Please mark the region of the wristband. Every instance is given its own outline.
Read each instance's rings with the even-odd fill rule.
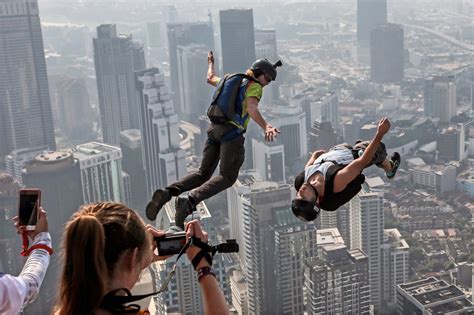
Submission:
[[[21,253],[22,256],[29,256],[32,251],[36,249],[42,249],[48,252],[49,255],[52,255],[53,253],[53,249],[47,245],[43,244],[37,244],[32,246],[28,249],[24,249]]]
[[[198,278],[198,283],[204,276],[211,275],[215,278],[216,278],[216,276],[212,268],[210,267],[203,267],[197,270]]]

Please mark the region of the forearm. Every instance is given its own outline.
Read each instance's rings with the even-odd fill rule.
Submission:
[[[224,296],[220,288],[216,278],[210,275],[208,275],[201,278],[199,282],[201,287],[202,292],[204,301],[204,306],[205,314],[210,315],[217,314],[215,315],[225,314],[229,314],[228,306]]]
[[[214,63],[209,63],[208,66],[207,76],[207,80],[208,82],[212,80],[215,77],[216,73],[215,75]]]
[[[27,304],[32,302],[36,298],[37,294],[45,276],[50,260],[50,255],[46,250],[42,249],[34,249],[31,253],[26,262],[18,278],[22,280],[26,285],[27,289],[27,293],[24,300],[23,304]],[[49,233],[45,232],[38,234],[35,238],[32,246],[38,244],[44,244],[51,248],[51,237]]]
[[[252,119],[264,130],[266,129],[266,127],[268,124],[263,117],[257,107],[253,108],[249,108],[248,111],[249,114]]]
[[[370,164],[372,160],[375,155],[377,148],[380,144],[383,136],[376,134],[365,150],[363,154],[360,158],[366,165]]]

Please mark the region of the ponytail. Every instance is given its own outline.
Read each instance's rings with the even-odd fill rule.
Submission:
[[[107,278],[107,267],[104,255],[105,240],[103,227],[97,218],[91,215],[79,215],[66,226],[63,244],[63,250],[64,268],[61,279],[60,285],[59,302],[61,306],[60,315],[91,314],[98,308],[105,293]]]
[[[63,269],[60,280],[60,288],[57,306],[57,315],[89,315],[99,309],[103,298],[106,294],[114,271],[121,256],[127,251],[139,248],[138,256],[140,260],[149,252],[151,244],[146,232],[145,225],[136,212],[121,204],[112,202],[105,202],[86,205],[76,212],[66,225],[63,240]]]

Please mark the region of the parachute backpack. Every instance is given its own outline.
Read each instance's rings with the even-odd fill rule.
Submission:
[[[248,113],[243,116],[242,114],[243,110],[242,109],[245,91],[247,84],[242,85],[242,81],[245,79],[258,83],[257,79],[245,74],[238,73],[236,74],[227,74],[219,83],[211,101],[211,104],[208,109],[207,114],[211,122],[217,124],[222,124],[231,123],[241,130],[245,130],[245,122],[248,117]]]

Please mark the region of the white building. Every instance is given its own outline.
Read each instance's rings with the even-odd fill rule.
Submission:
[[[244,315],[248,314],[248,296],[247,285],[243,273],[239,270],[235,270],[231,272],[230,281],[230,285],[232,297],[232,305],[235,309],[236,315]]]
[[[398,284],[404,283],[408,281],[409,273],[409,245],[402,237],[398,229],[384,229],[384,244],[382,245],[383,265],[383,299],[385,303],[395,304],[396,302],[397,290],[396,289]]]
[[[370,294],[369,279],[368,258],[360,249],[348,250],[344,243],[322,245],[320,255],[315,259],[305,261],[305,275],[304,288],[306,304],[305,314],[311,315],[322,314],[370,314]]]
[[[79,161],[80,165],[83,194],[83,199],[85,204],[101,201],[108,201],[125,202],[125,197],[121,163],[122,153],[121,148],[97,142],[90,142],[76,146],[71,150],[74,155]]]
[[[147,186],[150,195],[157,189],[168,185],[182,177],[186,174],[186,168],[185,151],[180,148],[179,122],[178,117],[174,110],[173,103],[170,99],[169,91],[164,82],[164,74],[159,72],[158,68],[154,68],[137,72],[136,79],[139,101],[142,142],[142,152]]]
[[[263,181],[257,171],[241,172],[238,180],[227,193],[229,208],[229,221],[232,238],[237,238],[241,249],[239,255],[241,266],[247,282],[248,300],[248,314],[271,314],[278,313],[291,314],[302,313],[304,308],[303,289],[303,263],[305,259],[316,255],[316,231],[313,224],[305,224],[298,220],[290,211],[291,187],[287,184]]]
[[[302,110],[300,106],[276,106],[271,108],[271,111],[265,111],[264,115],[272,126],[276,127],[282,132],[278,135],[277,142],[279,144],[284,144],[285,163],[293,163],[295,160],[307,158],[307,140],[306,115]]]
[[[17,180],[20,185],[22,184],[22,170],[27,162],[34,160],[34,158],[44,152],[49,151],[49,147],[45,146],[40,146],[38,147],[21,149],[15,150],[10,153],[5,157],[6,163],[6,170],[8,174],[12,176]]]
[[[276,145],[268,144],[251,138],[252,142],[253,164],[253,168],[256,169],[264,180],[278,182],[286,180],[285,172],[285,161],[284,146],[280,144],[281,145]]]
[[[187,258],[182,257],[178,263],[175,275],[171,280],[166,291],[160,294],[155,297],[155,304],[157,307],[156,314],[160,315],[171,314],[204,314],[203,300],[201,291],[194,268]],[[171,271],[176,260],[172,259],[155,263],[152,269],[152,274],[154,290],[158,290]],[[201,202],[194,213],[199,218],[204,230],[209,233],[209,241],[213,244],[217,244],[216,231],[214,231],[210,221],[211,215],[205,203]],[[158,214],[156,221],[156,227],[161,230],[167,230],[170,225],[174,225],[175,212],[173,199],[163,207],[163,208]],[[219,284],[225,295],[228,294],[229,286],[226,274],[223,255],[218,253],[213,257],[213,268]]]
[[[350,239],[349,245],[351,249],[360,249],[367,255],[369,260],[371,300],[372,304],[378,307],[381,305],[383,289],[382,286],[382,251],[381,247],[383,243],[384,224],[383,201],[383,193],[379,192],[371,192],[364,189],[350,201],[349,221]]]
[[[432,277],[398,285],[397,290],[397,305],[399,314],[470,314],[474,313],[474,305],[458,287],[454,285],[450,285],[443,280],[439,280]]]
[[[456,174],[457,170],[455,166],[447,164],[448,165],[440,165],[418,166],[414,167],[412,170],[413,179],[414,183],[425,186],[431,189],[436,195],[440,195],[446,192],[454,191],[456,187]]]

